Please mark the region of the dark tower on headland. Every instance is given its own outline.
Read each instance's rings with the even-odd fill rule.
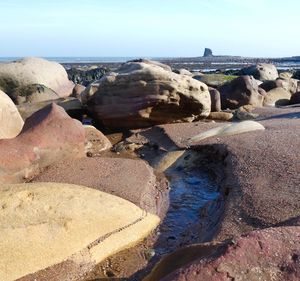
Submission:
[[[212,57],[213,55],[212,50],[209,48],[205,48],[203,57]]]

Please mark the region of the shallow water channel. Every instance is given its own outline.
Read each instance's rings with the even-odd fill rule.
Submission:
[[[209,174],[195,167],[187,170],[179,167],[170,170],[165,174],[169,179],[171,188],[170,193],[170,205],[167,213],[159,228],[159,237],[155,247],[156,254],[161,255],[172,252],[180,247],[194,243],[207,241],[217,226],[219,216],[222,211],[222,202],[221,197],[215,182]]]
[[[220,192],[215,175],[206,166],[201,159],[196,159],[195,163],[193,162],[188,165],[174,165],[164,173],[170,182],[170,189],[169,198],[170,204],[165,217],[153,235],[140,244],[135,247],[120,253],[97,266],[97,270],[92,277],[86,280],[131,280],[129,281],[142,280],[149,273],[157,262],[164,256],[171,253],[180,248],[192,244],[210,241],[217,230],[218,224],[223,212],[224,202],[223,197]]]

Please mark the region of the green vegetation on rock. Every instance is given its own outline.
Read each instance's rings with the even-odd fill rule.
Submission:
[[[203,75],[198,75],[193,77],[193,78],[202,82],[211,87],[217,87],[221,86],[227,82],[228,82],[238,77],[233,75],[215,74],[201,74]]]

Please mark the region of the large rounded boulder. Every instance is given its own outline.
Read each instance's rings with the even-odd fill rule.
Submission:
[[[0,183],[16,183],[28,181],[39,173],[44,168],[54,163],[66,158],[84,157],[86,136],[84,128],[80,122],[69,117],[63,108],[55,104],[51,104],[36,112],[26,120],[21,132],[18,136],[12,139],[6,139],[0,140]]]
[[[36,84],[32,84],[25,86],[21,86],[15,89],[10,95],[15,104],[20,105],[18,104],[28,103],[32,104],[41,102],[48,101],[56,100],[60,98],[54,91],[49,88],[45,87],[44,85]]]
[[[271,107],[288,105],[290,102],[291,96],[290,92],[286,91],[284,88],[278,87],[279,88],[275,88],[269,91],[264,98],[264,106],[269,106]]]
[[[19,280],[81,280],[97,264],[109,256],[135,244],[144,238],[157,226],[160,221],[158,217],[143,210],[132,203],[118,197],[93,189],[81,186],[55,183],[38,183],[32,184],[2,185],[0,189],[0,203],[1,207],[0,220],[1,237],[0,242],[0,280],[6,281]]]
[[[180,75],[173,72],[166,66],[164,67],[160,64],[149,61],[134,61],[125,63],[116,72],[108,74],[99,81],[97,89],[91,97],[87,100],[88,109],[98,121],[109,127],[136,128],[150,126],[157,124],[180,122],[190,122],[202,117],[206,117],[210,114],[211,102],[208,88],[205,84],[185,75]]]
[[[23,120],[19,113],[17,108],[10,98],[3,92],[0,89],[0,139],[7,139],[16,137],[20,132],[21,131],[24,124]]]
[[[236,109],[245,105],[251,105],[257,107],[261,107],[263,102],[263,95],[261,95],[257,82],[252,76],[241,76],[224,85],[219,89],[221,96],[221,100],[222,108],[227,109],[225,108]]]
[[[250,75],[257,79],[261,81],[273,80],[277,79],[279,75],[276,67],[272,64],[263,63],[259,63],[259,64],[244,68],[240,71],[240,74],[243,75]]]
[[[27,87],[33,84],[39,84],[51,89],[60,97],[65,97],[70,95],[74,86],[73,82],[69,81],[67,73],[62,65],[58,63],[48,61],[44,59],[38,58],[33,58],[25,58],[21,60],[7,63],[0,64],[0,89],[4,90],[9,96],[15,89],[19,88],[19,92],[21,89],[21,87]]]

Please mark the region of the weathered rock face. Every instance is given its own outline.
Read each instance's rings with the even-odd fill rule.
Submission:
[[[209,48],[205,48],[203,57],[212,57],[213,55],[213,53],[211,49]]]
[[[235,240],[226,243],[210,251],[209,255],[191,263],[191,264],[180,269],[160,280],[168,281],[183,280],[187,281],[206,280],[224,281],[230,280],[253,281],[261,280],[268,281],[292,281],[300,279],[300,260],[299,256],[300,246],[300,226],[289,227],[271,228],[252,232]]]
[[[80,84],[75,84],[75,85],[73,89],[72,95],[70,96],[80,99],[80,96],[82,92],[86,89],[86,87]]]
[[[8,139],[16,137],[20,132],[24,124],[23,120],[18,111],[18,110],[15,105],[12,101],[5,93],[0,90],[0,139]]]
[[[263,96],[259,92],[258,85],[255,79],[251,76],[241,76],[222,86],[219,90],[221,95],[221,101],[223,110],[224,109],[228,108],[232,109],[236,109],[244,105],[252,105],[256,107],[261,107],[263,102]]]
[[[266,81],[262,84],[259,87],[263,89],[267,92],[273,89],[278,88],[283,88],[288,92],[291,94],[293,94],[300,90],[300,81],[296,79],[290,78],[279,78],[273,81]]]
[[[95,81],[88,86],[80,93],[80,97],[79,98],[84,106],[85,105],[86,105],[88,101],[97,91],[100,85],[100,81]]]
[[[136,59],[134,60],[128,61],[128,63],[143,63],[145,64],[158,66],[162,68],[167,71],[172,71],[172,68],[170,66],[160,62],[156,61],[154,61],[146,59]]]
[[[97,120],[101,121],[105,125],[111,127],[117,127],[134,128],[150,126],[156,124],[179,122],[190,122],[199,118],[209,116],[211,105],[210,95],[206,85],[192,78],[185,75],[178,75],[157,63],[153,63],[149,62],[129,62],[121,66],[116,73],[111,73],[101,79],[97,90],[88,100],[88,109],[94,116]]]
[[[30,84],[32,85],[21,86],[15,89],[10,95],[15,104],[20,105],[18,104],[27,103],[36,103],[45,101],[49,101],[59,99],[60,97],[52,90],[43,85],[37,84]]]
[[[180,69],[175,69],[174,72],[181,75],[193,76],[193,72],[192,74],[189,70],[182,68]]]
[[[85,134],[84,128],[79,121],[70,118],[62,108],[54,104],[52,104],[37,112],[27,119],[20,134],[16,138],[8,140],[0,140],[0,183],[12,183],[23,182],[30,179],[42,169],[64,158],[74,158],[84,156]]]
[[[160,181],[155,175],[153,170],[145,161],[132,159],[101,157],[87,157],[70,161],[66,160],[51,166],[44,171],[34,179],[34,181],[43,182],[57,182],[73,184],[78,184],[97,189],[120,197],[130,201],[146,211],[160,216],[164,215],[168,206],[168,193],[167,186],[164,182],[164,180]]]
[[[266,81],[259,85],[259,87],[263,89],[267,92],[275,88],[282,87],[283,87],[282,79],[275,79],[277,80],[267,81]]]
[[[263,106],[279,106],[288,105],[290,102],[291,96],[290,92],[289,92],[282,88],[275,88],[271,90],[270,90],[264,98]]]
[[[34,113],[40,110],[46,106],[52,103],[54,103],[62,107],[67,112],[70,117],[80,120],[84,112],[81,102],[78,99],[69,97],[67,98],[62,98],[54,100],[38,102],[34,103],[25,103],[18,105],[17,106],[18,110],[20,113],[23,119],[24,120],[31,116]]]
[[[300,104],[300,92],[298,92],[292,95],[290,100],[290,104]]]
[[[293,77],[293,73],[289,72],[282,72],[279,74],[279,78],[285,79],[289,79]]]
[[[221,111],[221,101],[220,92],[216,89],[209,87],[209,91],[211,99],[211,112],[217,112]]]
[[[76,68],[67,69],[67,71],[69,80],[73,81],[76,84],[80,84],[86,86],[95,81],[98,80],[104,76],[108,71],[106,68],[94,68],[85,70]]]
[[[240,75],[250,75],[257,79],[261,81],[274,80],[278,78],[278,72],[276,68],[273,64],[259,63],[259,64],[248,67],[245,68],[240,71]]]
[[[2,185],[0,191],[0,203],[2,207],[0,217],[0,230],[3,237],[0,242],[0,280],[13,281],[19,278],[23,281],[34,280],[79,280],[98,263],[113,254],[140,241],[150,233],[159,224],[159,218],[142,210],[135,205],[121,198],[93,189],[76,185],[49,183],[36,183],[34,184]]]
[[[86,136],[86,147],[85,145],[87,155],[90,156],[96,156],[103,151],[105,151],[113,147],[112,146],[112,145],[108,138],[101,132],[94,127],[89,125],[84,125]]]
[[[209,119],[223,121],[229,121],[233,119],[234,115],[232,113],[228,112],[211,112],[209,116],[207,118]]]
[[[282,86],[284,89],[292,94],[296,93],[296,92],[300,91],[300,82],[299,80],[290,78],[291,79],[281,79],[282,81]]]
[[[261,130],[265,130],[264,126],[257,122],[253,121],[241,121],[243,122],[227,124],[220,126],[214,128],[203,132],[189,139],[189,144],[190,144],[212,137],[219,136],[223,136],[236,135],[253,131]]]
[[[9,96],[16,88],[21,87],[28,86],[34,84],[39,84],[51,89],[60,97],[65,97],[70,95],[74,86],[73,82],[69,81],[67,74],[63,66],[55,62],[51,62],[44,59],[38,58],[26,58],[19,61],[7,63],[0,64],[0,89],[4,90]]]
[[[300,80],[300,70],[299,70],[295,71],[295,72],[292,77],[292,78]]]

